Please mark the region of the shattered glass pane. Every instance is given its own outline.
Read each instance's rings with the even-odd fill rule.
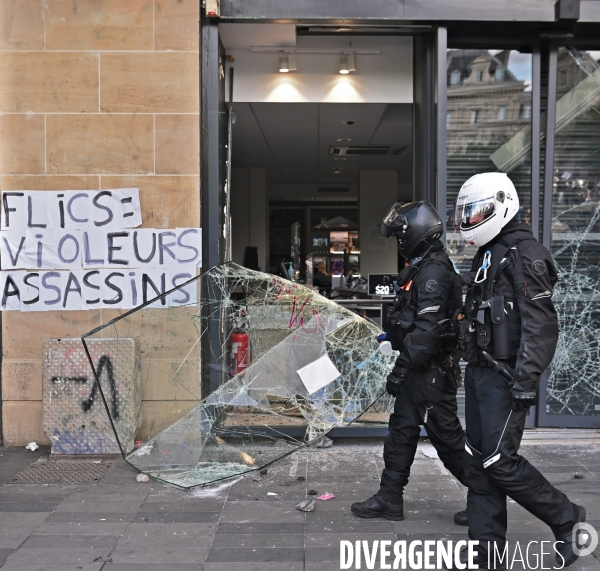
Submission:
[[[600,273],[598,263],[598,255],[600,244],[600,203],[596,202],[592,207],[587,226],[578,231],[555,233],[553,237],[553,254],[559,270],[559,279],[552,298],[559,317],[559,340],[547,381],[547,412],[551,414],[600,415]]]
[[[139,345],[139,391],[141,395],[140,432],[134,436],[116,433],[125,457],[136,468],[154,478],[185,489],[258,469],[323,436],[332,428],[354,422],[385,422],[391,409],[389,396],[380,397],[385,391],[386,377],[396,357],[381,355],[376,337],[381,331],[374,324],[300,284],[228,263],[214,268],[143,306],[127,313],[115,312],[111,320],[82,337],[88,351],[96,337],[111,343],[107,351],[115,358],[134,341]],[[109,402],[111,388],[96,370],[104,401]],[[201,399],[201,387],[216,379],[217,390]],[[116,391],[123,390],[118,369],[114,373]],[[290,426],[298,436],[290,438]],[[127,443],[137,440],[137,449]]]
[[[600,138],[600,52],[587,52],[561,47],[558,54],[557,93],[557,129],[555,147],[552,234],[552,253],[558,268],[560,278],[553,297],[559,317],[560,330],[558,348],[550,370],[546,393],[546,412],[555,415],[600,415]],[[559,129],[559,118],[563,119]]]

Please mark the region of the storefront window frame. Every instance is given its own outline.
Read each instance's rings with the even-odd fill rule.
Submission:
[[[551,225],[552,221],[552,202],[553,180],[558,69],[558,47],[572,45],[581,49],[600,49],[600,43],[587,41],[584,43],[571,39],[563,41],[536,39],[529,45],[532,51],[532,97],[530,114],[532,138],[531,153],[531,224],[534,235],[550,250],[552,243]],[[447,124],[445,68],[445,48],[515,49],[524,50],[529,46],[519,43],[498,44],[494,42],[481,45],[466,38],[453,37],[442,50],[442,46],[438,45],[438,101],[444,103],[438,107],[438,173],[437,206],[446,205],[446,179],[447,173],[446,160]],[[525,427],[598,428],[598,416],[559,415],[546,413],[547,374],[543,373],[538,392],[538,406],[532,408]],[[548,73],[548,82],[543,94],[541,77],[542,63],[546,66]],[[542,126],[542,111],[541,106],[542,94],[546,101],[546,120]],[[545,139],[543,146],[540,142],[543,135]]]
[[[564,41],[537,39],[528,44],[509,42],[505,44],[490,42],[481,45],[466,38],[454,37],[444,45],[438,44],[438,138],[437,169],[438,175],[437,206],[446,205],[446,194],[447,158],[446,147],[447,139],[446,78],[446,48],[514,49],[525,50],[530,47],[532,51],[532,97],[530,114],[532,139],[531,148],[531,224],[534,235],[550,250],[552,243],[552,200],[555,145],[555,132],[558,68],[558,49],[563,46],[572,46],[587,50],[600,49],[600,42],[580,42],[570,39]],[[547,374],[543,373],[538,392],[538,406],[532,408],[527,420],[526,427],[589,428],[598,428],[599,422],[598,416],[559,415],[546,413]],[[542,63],[548,71],[548,83],[542,87],[541,75]],[[541,103],[543,94],[546,101],[546,116],[543,126]],[[546,138],[542,145],[542,137]]]
[[[556,114],[558,79],[558,51],[560,47],[572,46],[585,50],[600,50],[600,44],[587,41],[583,43],[572,40],[562,41],[550,41],[548,48],[548,76],[546,116],[546,122],[544,129],[546,134],[543,189],[542,236],[542,242],[551,252],[552,244],[552,233],[551,229],[552,217],[553,178],[555,162],[556,122]],[[541,427],[574,428],[598,428],[600,420],[598,416],[587,415],[561,415],[546,413],[547,391],[547,371],[542,376],[539,388],[536,426]],[[539,123],[539,111],[537,114]]]

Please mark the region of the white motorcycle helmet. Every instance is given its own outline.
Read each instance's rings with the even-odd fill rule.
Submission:
[[[470,244],[479,247],[488,243],[500,234],[501,230],[517,215],[519,208],[519,199],[515,188],[512,182],[505,173],[483,173],[472,176],[464,183],[460,190],[456,201],[455,214],[455,222],[460,225],[460,229],[464,240]]]

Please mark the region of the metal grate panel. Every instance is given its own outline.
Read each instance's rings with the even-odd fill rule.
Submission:
[[[91,484],[99,482],[110,470],[114,464],[110,462],[104,462],[100,463],[77,461],[59,461],[55,462],[47,462],[41,463],[37,462],[24,469],[8,482],[11,484],[59,484],[64,483],[87,484]]]
[[[114,434],[113,428],[102,401],[94,375],[81,340],[77,338],[47,339],[44,344],[43,389],[43,428],[51,443],[51,453],[56,454],[117,454],[121,452]],[[128,338],[116,339],[93,338],[86,341],[103,390],[113,413],[113,421],[123,447],[128,451],[133,449],[135,436],[139,427],[141,403],[138,388],[139,367],[136,341]]]

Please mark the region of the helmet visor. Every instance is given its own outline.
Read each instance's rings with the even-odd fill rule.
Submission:
[[[408,226],[407,218],[401,210],[405,203],[399,202],[393,205],[382,221],[382,232],[390,235],[404,226]]]
[[[460,229],[467,229],[472,228],[482,223],[494,215],[495,207],[495,199],[492,195],[491,197],[473,201],[463,200],[459,197],[456,204],[455,211],[455,223],[460,224]]]

